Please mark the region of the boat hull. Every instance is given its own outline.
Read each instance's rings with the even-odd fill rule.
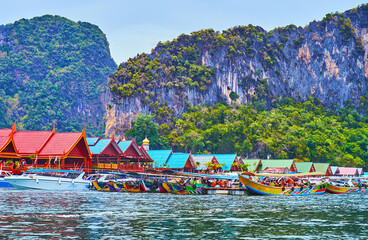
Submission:
[[[163,185],[163,186],[167,191],[168,192],[175,194],[182,195],[200,195],[204,194],[204,191],[201,189],[199,189],[199,190],[192,187],[187,186],[184,188],[181,186],[177,185],[173,183],[168,183],[164,182]]]
[[[327,184],[327,188],[326,191],[333,194],[364,194],[368,193],[368,189],[366,188],[352,187],[348,187],[334,186],[330,184]]]
[[[261,184],[253,181],[241,175],[239,175],[239,179],[243,184],[246,188],[249,194],[256,195],[289,195],[293,196],[310,195],[321,195],[325,193],[327,184],[325,183],[316,184],[316,185],[302,189],[298,187],[294,188],[288,188],[274,187]]]
[[[3,179],[0,178],[0,188],[12,188],[15,186],[13,186],[8,182]]]
[[[23,176],[16,177],[12,176],[13,177],[5,177],[6,181],[13,186],[18,189],[30,189],[45,190],[68,191],[73,191],[88,190],[90,186],[89,181],[80,180],[64,179],[60,178],[60,179],[55,178],[53,179],[40,177],[38,178],[23,177]]]
[[[126,191],[134,193],[138,193],[141,192],[139,185],[138,183],[138,187],[132,185],[127,183],[123,183],[123,185]]]

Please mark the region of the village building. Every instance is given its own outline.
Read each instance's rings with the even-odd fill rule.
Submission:
[[[199,173],[205,173],[216,172],[221,170],[221,167],[218,161],[214,155],[203,154],[203,155],[197,154],[199,155],[192,155],[195,166],[196,166],[195,171]]]
[[[326,176],[331,176],[333,175],[332,172],[331,168],[330,163],[314,163],[315,171],[319,173],[321,173]]]
[[[336,176],[353,177],[358,177],[360,174],[358,170],[358,168],[342,167],[338,167],[334,175]]]
[[[258,170],[261,165],[261,159],[243,159],[242,162],[243,160],[243,165],[247,165],[246,170],[248,172],[254,173],[259,171]]]
[[[243,165],[244,164],[243,159],[241,156],[237,156],[239,163],[239,164]]]
[[[0,129],[0,169],[10,171],[12,171],[17,168],[21,168],[20,156],[19,155],[14,143],[13,134],[14,133],[13,129]]]
[[[295,162],[296,167],[298,172],[301,173],[306,173],[315,172],[315,170],[313,162]]]
[[[338,166],[330,166],[332,173],[332,175],[336,175],[335,174],[338,168]]]
[[[87,138],[87,142],[92,156],[92,169],[105,170],[118,170],[120,165],[120,159],[123,155],[123,153],[114,139]]]
[[[127,171],[137,171],[141,172],[145,170],[145,168],[149,166],[153,161],[151,158],[147,158],[140,148],[137,144],[135,140],[131,140],[121,140],[117,143],[119,147],[123,153],[121,160],[120,170]]]
[[[297,168],[293,159],[271,159],[263,160],[262,158],[260,167],[258,168],[258,172],[263,173],[284,173],[297,172]]]
[[[3,159],[14,159],[13,164],[13,170],[19,170],[24,171],[30,168],[49,168],[72,169],[83,169],[88,170],[91,165],[91,157],[85,135],[85,131],[77,133],[56,133],[54,127],[52,131],[16,131],[16,122],[11,129],[1,129],[0,132],[1,139],[3,139],[5,146],[1,149],[0,156]],[[7,140],[5,141],[7,135],[9,135]]]
[[[151,150],[147,151],[148,154],[153,161],[152,167],[157,169],[160,168],[165,168],[168,160],[171,154],[172,154],[172,150]]]
[[[83,170],[90,173],[91,163],[91,154],[88,147],[85,134],[85,130],[83,129],[82,133],[78,132],[68,133],[57,133],[53,132],[51,136],[38,152],[37,150],[36,156],[37,162],[34,164],[39,165],[38,161],[44,160],[44,168],[68,169],[72,169]]]
[[[147,148],[142,145],[142,146],[139,147],[140,150],[146,160],[147,164],[146,163],[146,167],[152,167],[153,163],[153,161],[151,157],[149,155],[147,150],[146,150]]]
[[[215,154],[215,156],[221,166],[222,171],[239,171],[241,170],[239,165],[240,165],[238,158],[236,154]]]
[[[166,166],[167,164],[167,169],[173,170],[176,171],[193,172],[194,171],[196,167],[194,163],[193,159],[190,153],[172,153],[167,161]]]

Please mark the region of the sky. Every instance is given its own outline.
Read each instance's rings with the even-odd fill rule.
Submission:
[[[122,0],[0,0],[1,11],[0,18],[0,25],[12,23],[23,18],[29,19],[47,14],[63,16],[71,20],[87,22],[97,25],[105,33],[110,45],[111,54],[117,65],[143,52],[150,53],[159,41],[163,42],[174,39],[182,33],[189,34],[194,31],[211,28],[218,31],[225,30],[232,27],[251,24],[263,27],[266,31],[292,24],[299,26],[305,26],[313,20],[321,20],[327,13],[344,11],[358,6],[368,1],[350,0],[184,0],[180,1],[170,0],[134,0],[130,1]]]

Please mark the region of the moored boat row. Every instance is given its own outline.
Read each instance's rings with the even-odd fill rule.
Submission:
[[[255,195],[287,195],[292,196],[321,195],[326,193],[339,194],[363,194],[368,192],[366,179],[357,178],[353,179],[330,179],[321,177],[317,178],[319,173],[293,174],[252,174],[248,173],[237,175],[238,179],[234,179],[234,176],[222,175],[215,175],[210,179],[210,175],[202,176],[197,174],[192,176],[190,173],[176,172],[172,172],[171,175],[162,175],[156,174],[148,175],[125,173],[108,173],[94,174],[87,177],[83,171],[48,169],[32,169],[19,176],[13,176],[8,173],[2,180],[0,187],[8,187],[13,186],[20,189],[56,190],[69,191],[92,190],[108,192],[155,193],[169,193],[181,195],[201,195],[206,194],[213,195],[217,194],[226,195],[244,195],[245,192]]]

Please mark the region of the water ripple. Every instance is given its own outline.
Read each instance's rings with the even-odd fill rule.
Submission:
[[[0,238],[33,239],[172,239],[224,239],[228,238],[237,239],[362,239],[368,238],[368,195],[330,195],[303,197],[297,196],[293,197],[275,196],[264,197],[260,196],[183,196],[167,194],[141,194],[119,193],[83,192],[18,191],[14,190],[0,190]]]

